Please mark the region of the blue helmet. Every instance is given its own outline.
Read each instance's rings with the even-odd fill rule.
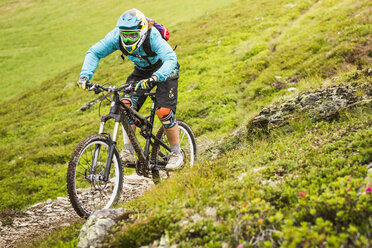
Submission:
[[[139,47],[140,47],[146,38],[148,29],[148,22],[144,14],[137,9],[133,8],[123,13],[119,18],[117,24],[119,31],[120,39],[124,48],[128,53],[132,53],[134,51]]]

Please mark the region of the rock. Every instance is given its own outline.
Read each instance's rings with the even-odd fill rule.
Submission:
[[[371,77],[372,75],[372,68],[367,68],[363,70],[364,75],[367,77]]]
[[[282,111],[291,112],[294,110],[299,107],[298,104],[298,102],[294,99],[290,100],[289,100],[285,102],[285,103],[281,105],[281,108],[284,110]]]
[[[203,218],[198,214],[194,214],[194,215],[190,217],[193,221],[194,222],[198,222],[203,220]]]
[[[127,176],[124,176],[124,183],[129,184],[142,184],[140,183],[146,184],[150,183],[151,180],[148,178],[141,176],[140,176],[135,173],[132,174]]]
[[[181,221],[180,221],[179,225],[182,227],[184,227],[188,225],[189,223],[189,221],[185,220]]]
[[[286,87],[288,86],[284,83],[278,80],[281,78],[276,78],[277,80],[270,86],[274,87],[279,90],[282,89],[288,88]]]
[[[340,110],[353,107],[357,105],[357,103],[364,104],[368,104],[372,99],[372,84],[368,83],[363,84],[345,85],[336,85],[317,91],[305,93],[293,99],[288,100],[279,106],[274,105],[274,106],[263,108],[261,112],[249,122],[247,126],[248,134],[253,134],[258,132],[256,131],[269,131],[274,128],[279,126],[286,125],[288,120],[292,118],[295,113],[307,113],[311,121],[332,121],[338,119]]]
[[[169,239],[168,235],[163,235],[160,240],[159,245],[159,247],[164,247],[164,248],[169,246]]]
[[[91,215],[83,226],[80,233],[79,238],[78,248],[99,247],[103,245],[103,240],[106,234],[111,228],[115,223],[114,218],[121,214],[126,210],[123,209],[102,209],[104,210],[99,210],[95,212]]]
[[[217,208],[213,207],[208,207],[205,209],[205,213],[207,217],[212,218],[216,218],[217,214]]]
[[[311,93],[309,94],[304,96],[301,101],[302,106],[310,105],[314,105],[319,98],[319,95],[315,93]]]
[[[242,173],[242,174],[238,176],[238,180],[241,181],[242,181],[247,174],[248,173]]]
[[[49,198],[48,201],[35,204],[28,208],[23,212],[18,212],[13,214],[11,220],[9,218],[10,224],[5,223],[4,219],[0,225],[0,247],[13,247],[26,246],[24,245],[18,245],[19,240],[28,240],[32,239],[40,233],[47,235],[58,227],[67,227],[81,219],[74,211],[69,201],[68,197],[57,197],[57,199],[53,201]],[[132,180],[133,184],[129,185],[124,181],[122,194],[121,196],[121,200],[126,202],[143,194],[148,188],[151,181],[147,179],[147,181],[141,179],[139,180]],[[106,235],[99,230],[96,234],[92,235],[97,237]],[[97,224],[103,226],[109,224],[109,222],[102,221]],[[88,229],[84,226],[85,231]]]
[[[372,162],[371,162],[366,166],[367,168],[368,169],[372,169]]]

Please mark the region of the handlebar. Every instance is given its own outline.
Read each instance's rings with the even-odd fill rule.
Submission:
[[[123,91],[128,94],[134,92],[134,89],[135,85],[133,84],[125,84],[125,85],[120,87],[112,86],[106,87],[102,85],[89,83],[86,83],[87,88],[89,91],[93,91],[97,94],[98,94],[103,91],[106,91],[110,93],[113,92],[119,92]]]

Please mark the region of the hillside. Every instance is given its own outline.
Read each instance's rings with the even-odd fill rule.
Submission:
[[[153,18],[160,20],[167,26],[176,25],[188,18],[195,18],[203,14],[203,12],[229,4],[233,0],[208,0],[196,2],[192,4],[182,1],[157,0],[155,4],[145,4],[139,0],[134,0],[129,2],[107,1],[91,0],[87,1],[79,0],[72,1],[36,0],[1,0],[0,5],[0,70],[2,90],[0,92],[0,102],[13,97],[23,91],[40,84],[44,81],[55,77],[63,71],[70,70],[71,67],[82,63],[85,53],[89,47],[103,37],[107,32],[113,28],[119,15],[127,9],[137,7]],[[169,15],[168,9],[172,9],[172,15]]]
[[[173,25],[174,18],[161,13],[171,32],[171,45],[179,45],[176,51],[181,65],[178,115],[192,126],[203,152],[199,164],[192,170],[180,173],[150,191],[141,198],[124,206],[139,213],[120,224],[110,238],[110,246],[136,247],[151,244],[163,236],[181,247],[209,246],[214,247],[243,245],[248,246],[331,246],[350,245],[363,247],[371,241],[372,195],[366,193],[367,166],[372,160],[372,113],[370,105],[358,105],[351,109],[340,109],[338,118],[312,121],[312,114],[299,112],[296,117],[275,128],[243,133],[239,139],[226,137],[234,131],[248,126],[256,115],[263,115],[261,109],[298,97],[303,93],[340,85],[371,85],[371,78],[365,70],[372,67],[371,3],[367,0],[317,1],[266,0],[260,1],[241,0],[230,3],[221,8],[210,9],[202,15],[195,13]],[[0,164],[0,186],[3,190],[0,196],[0,208],[21,210],[31,204],[66,194],[65,177],[67,162],[76,143],[88,134],[98,131],[97,106],[83,112],[79,110],[82,105],[95,98],[93,94],[76,89],[74,83],[81,67],[76,61],[77,55],[71,56],[63,69],[56,69],[46,78],[32,79],[43,81],[37,86],[27,89],[11,100],[5,100],[0,111]],[[122,62],[118,52],[102,60],[94,78],[98,83],[109,82],[120,84],[133,68],[128,61]],[[76,245],[78,232],[71,228],[59,232],[49,239],[38,241],[35,246]],[[98,28],[100,35],[86,41],[87,48],[112,28],[117,17],[111,18],[110,25]],[[370,96],[364,89],[352,93],[359,97]],[[70,27],[65,27],[67,32],[72,32]],[[220,152],[210,155],[214,149]]]

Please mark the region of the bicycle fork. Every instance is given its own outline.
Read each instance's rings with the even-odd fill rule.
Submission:
[[[106,162],[105,170],[103,176],[99,175],[96,179],[107,182],[109,180],[110,176],[111,165],[117,142],[117,137],[120,123],[121,119],[120,115],[118,113],[118,106],[117,102],[119,102],[118,95],[114,95],[114,98],[111,104],[110,111],[108,115],[101,117],[101,122],[99,130],[99,134],[104,134],[105,126],[106,121],[110,119],[114,119],[115,123],[113,132],[111,137],[108,133],[108,140],[109,146],[108,150],[109,150]],[[97,144],[96,143],[95,147],[92,160],[92,164],[90,170],[90,174],[88,179],[91,181],[92,177],[95,177],[95,172],[99,154],[100,153],[101,145]]]
[[[119,127],[119,122],[115,122],[114,130],[112,136],[112,140],[109,134],[109,136],[108,142],[109,140],[109,150],[107,158],[106,163],[105,171],[103,176],[99,175],[95,175],[95,172],[101,148],[101,144],[96,144],[95,147],[92,160],[92,163],[90,167],[90,171],[89,176],[85,177],[90,181],[98,180],[99,181],[103,181],[107,182],[109,178],[110,174],[111,165],[113,157],[115,151],[117,135]],[[100,125],[99,134],[103,134],[104,133],[104,129],[105,123],[103,120]]]

